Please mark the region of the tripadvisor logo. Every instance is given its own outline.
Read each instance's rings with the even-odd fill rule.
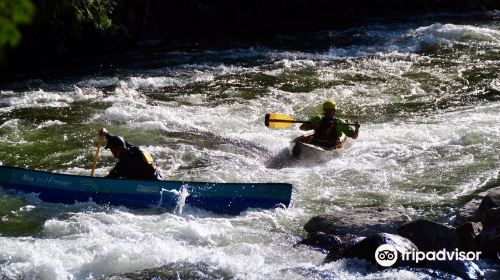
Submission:
[[[478,261],[481,253],[480,251],[476,252],[469,251],[469,252],[460,251],[457,249],[451,251],[444,249],[437,251],[429,251],[425,252],[412,249],[401,253],[401,261],[412,261],[418,263],[421,261],[440,261],[444,260],[457,261],[461,261],[465,260],[472,261]],[[378,264],[382,266],[387,267],[394,265],[398,259],[398,252],[393,245],[384,244],[378,247],[375,252],[375,259]]]
[[[384,267],[387,267],[391,266],[397,262],[398,256],[396,249],[391,245],[385,244],[378,247],[375,252],[375,259],[378,264]]]

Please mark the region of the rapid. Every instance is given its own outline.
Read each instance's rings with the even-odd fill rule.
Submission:
[[[47,80],[36,79],[0,85],[0,164],[61,173],[84,175],[89,173],[94,154],[98,128],[102,128],[150,151],[169,180],[236,182],[284,182],[293,184],[292,205],[287,209],[262,210],[250,209],[237,216],[221,216],[186,205],[174,214],[156,209],[140,210],[89,202],[70,205],[45,203],[32,194],[12,194],[0,188],[0,279],[86,279],[100,277],[107,279],[136,278],[162,273],[175,279],[429,279],[427,272],[392,269],[380,271],[367,262],[346,260],[323,264],[324,254],[303,246],[293,246],[306,235],[302,227],[314,215],[367,206],[380,206],[403,209],[413,217],[427,217],[450,223],[457,208],[474,194],[497,184],[500,176],[500,13],[494,12],[479,18],[420,18],[400,23],[377,22],[345,29],[278,37],[273,43],[242,48],[126,54],[128,60],[112,71]],[[288,114],[299,120],[320,113],[321,105],[326,98],[336,100],[338,109],[337,115],[362,122],[359,137],[337,156],[326,162],[292,163],[289,158],[290,140],[302,134],[297,125],[287,129],[272,130],[264,126],[264,115],[270,112]],[[115,163],[110,151],[102,151],[95,176],[105,176]]]

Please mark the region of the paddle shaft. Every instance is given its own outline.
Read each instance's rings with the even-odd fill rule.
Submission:
[[[293,120],[289,120],[275,119],[269,119],[268,122],[272,122],[289,123],[312,123],[309,121]],[[353,123],[345,123],[348,125],[356,125]]]
[[[93,177],[97,162],[100,152],[101,143],[103,139],[103,137],[99,135],[98,138],[97,142],[96,151],[95,157],[93,162],[91,171],[90,176]]]

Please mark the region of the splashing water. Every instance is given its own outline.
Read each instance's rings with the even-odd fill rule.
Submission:
[[[182,214],[183,209],[185,205],[186,199],[189,195],[188,189],[188,185],[186,184],[184,185],[182,185],[179,191],[178,196],[177,204],[174,210],[174,213]]]

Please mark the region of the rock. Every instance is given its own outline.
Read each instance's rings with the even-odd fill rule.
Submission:
[[[332,248],[333,247],[337,247],[341,245],[342,244],[342,240],[337,236],[332,234],[326,234],[322,232],[316,232],[308,234],[307,238],[304,239],[300,242],[295,245],[299,245],[301,244],[310,246],[324,252],[329,252]]]
[[[339,211],[332,214],[322,215],[314,217],[304,225],[304,229],[308,232],[323,232],[328,234],[343,235],[348,235],[367,236],[383,232],[394,233],[402,225],[410,221],[410,218],[402,211],[392,210],[385,208],[361,208],[357,209]]]
[[[485,197],[491,192],[495,192],[500,191],[500,187],[497,187],[478,194],[474,196],[473,200],[465,204],[459,211],[453,223],[459,225],[468,222],[478,222],[482,220],[478,212],[479,207]],[[486,207],[487,205],[482,206]]]
[[[386,244],[393,246],[398,253],[398,260],[395,265],[399,265],[403,264],[401,255],[407,251],[414,250],[418,250],[417,246],[407,239],[403,237],[397,235],[385,233],[377,233],[379,234],[372,235],[364,239],[347,249],[338,257],[335,252],[330,252],[325,259],[325,262],[335,261],[342,258],[356,258],[368,260],[376,264],[375,257],[375,252],[379,246]]]
[[[484,274],[482,270],[473,261],[465,260],[444,260],[442,261],[425,261],[419,264],[421,267],[432,270],[437,270],[445,272],[459,277],[462,279],[467,280],[484,279]]]
[[[455,228],[451,227],[428,220],[422,219],[415,221],[413,221],[401,226],[396,232],[401,236],[407,238],[413,242],[420,250],[425,252],[430,251],[437,251],[442,249],[453,250],[458,247],[458,241]]]
[[[485,275],[484,279],[500,279],[500,266],[496,265],[498,266],[491,268],[493,269],[485,269],[484,273]]]
[[[482,253],[481,257],[489,258],[495,260],[500,261],[500,233],[494,229],[488,230],[483,230],[476,239],[478,244],[478,248]]]
[[[329,257],[333,259],[340,259],[346,250],[366,238],[364,237],[355,236],[349,235],[345,235],[341,236],[338,237],[341,241],[341,243],[335,246],[332,246],[328,253]]]
[[[307,245],[319,250],[325,253],[333,252],[333,254],[338,255],[345,251],[345,250],[365,238],[361,237],[352,235],[340,235],[326,234],[321,232],[309,233],[306,238],[295,245]]]
[[[486,230],[493,230],[500,231],[500,207],[495,207],[497,208],[491,208],[487,211],[483,217],[482,222],[483,228]]]
[[[373,263],[377,263],[375,259],[375,253],[378,247],[385,244],[392,245],[397,252],[397,260],[390,268],[398,267],[421,268],[426,272],[433,272],[437,275],[441,275],[438,271],[459,277],[463,279],[483,279],[484,275],[483,271],[472,261],[466,260],[425,260],[417,262],[410,258],[404,260],[402,256],[407,252],[418,251],[417,246],[408,239],[394,234],[382,233],[370,236],[364,239],[347,249],[338,257],[332,250],[325,259],[325,263],[337,260],[343,258],[357,258],[367,260]]]
[[[478,246],[478,241],[477,239],[482,230],[482,225],[479,223],[468,222],[456,228],[457,237],[458,241],[458,246],[459,250],[464,251],[473,251],[477,250]]]
[[[483,219],[487,214],[488,210],[492,208],[496,208],[500,207],[500,188],[496,188],[488,191],[487,195],[483,198],[479,206],[478,211],[478,215],[480,219]]]

